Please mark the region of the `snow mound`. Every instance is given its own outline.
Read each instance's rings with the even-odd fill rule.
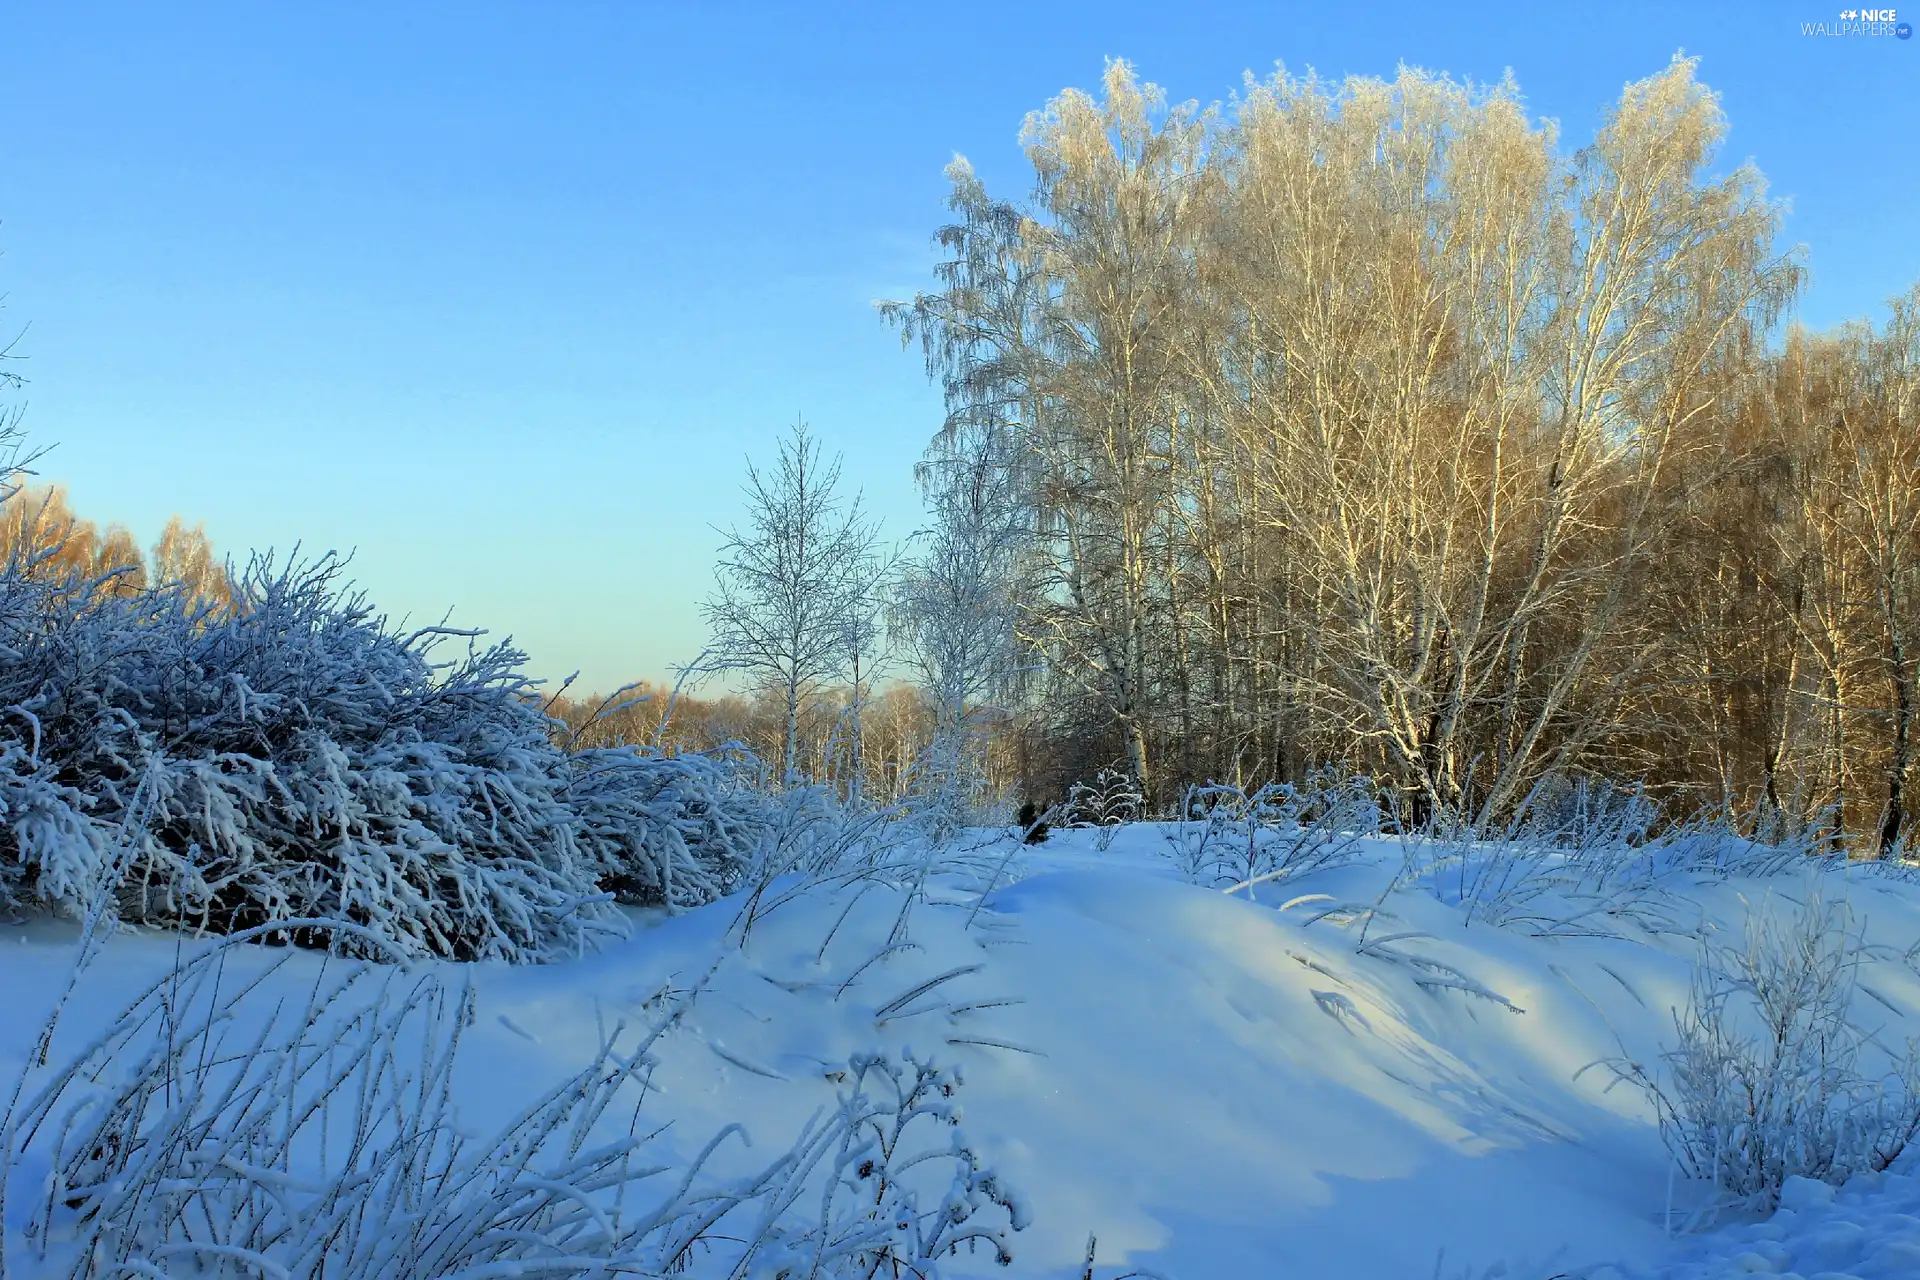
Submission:
[[[1740,938],[1750,915],[1796,911],[1810,896],[1850,905],[1862,954],[1853,1016],[1887,1046],[1920,1031],[1920,886],[1876,868],[1820,864],[1755,878],[1706,859],[1665,867],[1633,891],[1585,897],[1572,880],[1507,912],[1462,885],[1457,851],[1349,832],[1339,859],[1229,893],[1186,881],[1177,828],[1135,824],[1056,834],[1037,849],[990,831],[935,856],[882,829],[878,846],[680,913],[630,911],[633,935],[594,954],[546,966],[423,964],[420,970],[471,986],[471,1015],[446,1084],[464,1132],[489,1133],[599,1060],[609,1029],[679,1011],[648,1047],[645,1079],[583,1143],[651,1133],[650,1161],[700,1172],[694,1192],[747,1185],[844,1095],[858,1062],[924,1063],[956,1088],[934,1107],[964,1140],[963,1177],[914,1189],[921,1214],[954,1196],[1003,1226],[988,1246],[930,1260],[928,1274],[1110,1280],[1133,1271],[1196,1280],[1272,1277],[1339,1280],[1699,1279],[1746,1274],[1912,1276],[1920,1174],[1909,1162],[1837,1189],[1791,1181],[1773,1217],[1690,1237],[1676,1227],[1708,1202],[1707,1188],[1675,1181],[1649,1098],[1595,1063],[1624,1058],[1657,1065],[1692,989],[1703,938]],[[44,923],[0,939],[0,982],[15,1016],[0,1024],[0,1074],[29,1060],[40,1015],[55,1000],[72,942]],[[152,933],[115,938],[73,999],[52,1062],[112,1027],[129,989],[165,978],[179,941]],[[298,955],[261,981],[261,993],[296,1009],[324,956]],[[7,1206],[16,1240],[46,1166],[27,1161]],[[784,1202],[785,1231],[801,1239],[830,1165],[822,1163],[808,1193]],[[736,1124],[771,1149],[710,1141]],[[694,1257],[685,1275],[728,1274]]]
[[[1920,1275],[1920,1170],[1857,1174],[1839,1188],[1802,1178],[1790,1179],[1775,1213],[1765,1221],[1726,1228],[1678,1246],[1675,1258],[1659,1267],[1617,1272],[1634,1280],[1738,1280],[1750,1276],[1774,1276],[1792,1280],[1907,1280]]]

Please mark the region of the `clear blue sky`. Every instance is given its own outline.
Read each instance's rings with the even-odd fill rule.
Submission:
[[[869,304],[925,285],[950,155],[966,153],[997,192],[1025,191],[1020,120],[1065,86],[1096,87],[1105,56],[1126,56],[1175,98],[1223,99],[1250,69],[1390,74],[1401,61],[1485,80],[1512,68],[1535,113],[1560,119],[1568,145],[1583,143],[1624,82],[1658,71],[1679,48],[1697,56],[1732,119],[1728,163],[1752,156],[1792,205],[1787,240],[1808,245],[1813,282],[1800,316],[1816,327],[1868,312],[1920,277],[1920,40],[1803,37],[1800,23],[1837,18],[1840,1],[1571,5],[1079,3],[948,5],[465,3],[65,4],[22,0],[0,22],[0,271],[10,327],[25,323],[30,430],[84,515],[126,522],[147,543],[173,511],[204,522],[219,547],[357,548],[356,577],[389,612],[511,631],[546,676],[581,668],[588,686],[659,674],[696,653],[716,524],[736,519],[743,455],[766,456],[783,426],[803,413],[897,535],[917,519],[909,470],[940,414],[936,396]]]

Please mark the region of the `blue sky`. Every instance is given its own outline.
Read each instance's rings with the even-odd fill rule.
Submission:
[[[28,427],[84,515],[126,522],[147,542],[174,511],[205,524],[219,547],[355,548],[355,576],[389,612],[511,631],[544,676],[580,669],[588,686],[663,673],[701,648],[698,614],[721,524],[737,519],[744,455],[765,456],[795,416],[805,415],[895,535],[916,523],[910,467],[939,418],[938,398],[869,305],[927,284],[949,157],[965,153],[999,193],[1024,192],[1021,117],[1066,86],[1096,87],[1105,56],[1126,56],[1176,100],[1225,98],[1248,69],[1390,74],[1400,61],[1486,80],[1511,67],[1534,113],[1559,119],[1569,146],[1587,141],[1605,103],[1683,48],[1722,96],[1733,126],[1725,160],[1755,159],[1791,208],[1786,243],[1805,243],[1813,278],[1800,318],[1817,327],[1869,313],[1920,276],[1920,40],[1803,37],[1801,23],[1836,19],[1840,0],[1685,5],[1009,4],[339,4],[12,5],[0,41],[0,273],[9,331],[27,324]]]

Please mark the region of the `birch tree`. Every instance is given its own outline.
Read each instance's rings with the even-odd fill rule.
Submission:
[[[1593,145],[1565,164],[1550,130],[1529,124],[1510,85],[1481,93],[1410,71],[1392,83],[1352,81],[1337,93],[1283,76],[1253,94],[1242,120],[1241,253],[1253,366],[1248,423],[1264,470],[1263,512],[1329,611],[1320,621],[1321,686],[1429,811],[1460,811],[1484,821],[1516,804],[1534,777],[1572,762],[1615,726],[1616,699],[1662,642],[1640,625],[1639,590],[1665,536],[1667,479],[1681,456],[1708,440],[1698,426],[1756,331],[1771,322],[1796,280],[1770,249],[1779,216],[1749,169],[1716,179],[1705,175],[1724,127],[1715,102],[1683,62],[1627,90]]]
[[[717,564],[715,588],[701,609],[710,630],[709,670],[738,672],[777,691],[784,709],[780,777],[789,788],[800,782],[799,726],[802,707],[811,693],[846,670],[868,626],[877,564],[878,527],[864,514],[858,493],[848,500],[840,494],[840,458],[822,462],[819,445],[801,422],[780,442],[777,463],[770,474],[748,463],[746,526],[726,529]]]
[[[1790,690],[1806,729],[1791,743],[1814,808],[1830,813],[1837,833],[1852,833],[1856,849],[1885,855],[1907,847],[1916,714],[1920,714],[1920,363],[1920,293],[1919,288],[1894,301],[1891,320],[1882,332],[1860,322],[1825,337],[1796,335],[1780,358],[1771,389],[1797,498],[1793,514],[1770,535],[1793,590],[1777,595],[1775,607],[1795,628],[1806,665],[1816,677]]]
[[[969,170],[956,166],[954,205],[965,217],[940,235],[956,256],[943,270],[944,291],[888,310],[910,336],[922,337],[931,372],[947,374],[949,444],[956,426],[990,424],[1015,459],[1019,500],[1030,513],[1041,587],[1019,622],[1022,641],[1050,653],[1054,670],[1097,700],[1123,739],[1128,771],[1145,786],[1151,782],[1150,737],[1156,706],[1151,631],[1166,599],[1170,440],[1179,432],[1173,398],[1175,334],[1190,266],[1189,229],[1204,171],[1201,153],[1209,122],[1189,104],[1169,111],[1158,88],[1138,80],[1127,62],[1110,62],[1101,99],[1072,89],[1029,118],[1022,135],[1036,176],[1032,217],[988,201]]]
[[[934,788],[954,798],[982,779],[983,763],[973,760],[987,719],[1012,683],[1019,660],[1017,636],[1021,565],[1032,540],[1013,495],[1009,464],[996,453],[993,437],[973,436],[969,445],[939,449],[920,469],[921,486],[934,516],[916,554],[902,567],[893,602],[894,625],[901,638],[908,672],[933,701],[935,722],[930,765]]]
[[[1880,800],[1874,835],[1875,851],[1885,857],[1901,847],[1905,828],[1907,779],[1913,768],[1915,717],[1920,714],[1916,667],[1920,660],[1920,291],[1896,303],[1894,319],[1884,337],[1866,335],[1862,375],[1855,384],[1856,401],[1838,423],[1852,472],[1846,491],[1855,550],[1870,588],[1869,625],[1877,682],[1883,690]]]

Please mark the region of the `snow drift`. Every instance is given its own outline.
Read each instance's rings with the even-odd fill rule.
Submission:
[[[367,1219],[358,1239],[396,1241],[422,1223],[496,1250],[378,1254],[392,1275],[595,1274],[761,1276],[935,1275],[1444,1278],[1729,1276],[1765,1265],[1883,1280],[1906,1274],[1897,1245],[1915,1166],[1910,1152],[1831,1188],[1787,1173],[1780,1204],[1744,1203],[1675,1167],[1656,1100],[1608,1065],[1639,1064],[1663,1087],[1702,975],[1750,936],[1844,917],[1855,1078],[1882,1079],[1920,1025],[1920,888],[1901,869],[1804,858],[1697,832],[1601,850],[1279,829],[1269,856],[1303,868],[1253,886],[1192,859],[1194,823],[1062,831],[1037,849],[995,831],[935,849],[905,823],[816,830],[803,856],[763,869],[730,898],[678,913],[633,911],[634,937],[549,966],[386,964],[226,944],[225,1049],[199,1054],[193,998],[167,996],[176,964],[212,944],[144,930],[114,938],[79,985],[43,1067],[32,1034],[74,954],[71,933],[31,924],[0,950],[0,980],[14,996],[0,1056],[28,1070],[20,1115],[42,1119],[15,1170],[6,1220],[16,1258],[63,1275],[104,1223],[129,1223],[106,1255],[189,1276],[231,1244],[307,1276],[315,1197],[352,1200],[357,1170],[406,1169],[422,1191]],[[289,1084],[364,1062],[381,1124],[356,1146],[348,1092],[336,1092],[333,1117],[284,1142]],[[168,1143],[225,1191],[219,1216],[140,1216],[136,1184],[186,1193],[140,1164]],[[338,1001],[319,1019],[303,1012],[348,975],[389,1003]],[[1730,1000],[1726,1030],[1752,1039],[1766,1026],[1755,1007]],[[416,990],[443,992],[440,1019],[396,1017]],[[382,1008],[395,1015],[388,1049],[360,1051]],[[530,1114],[556,1137],[537,1150],[523,1140]],[[181,1073],[202,1058],[244,1065]]]

